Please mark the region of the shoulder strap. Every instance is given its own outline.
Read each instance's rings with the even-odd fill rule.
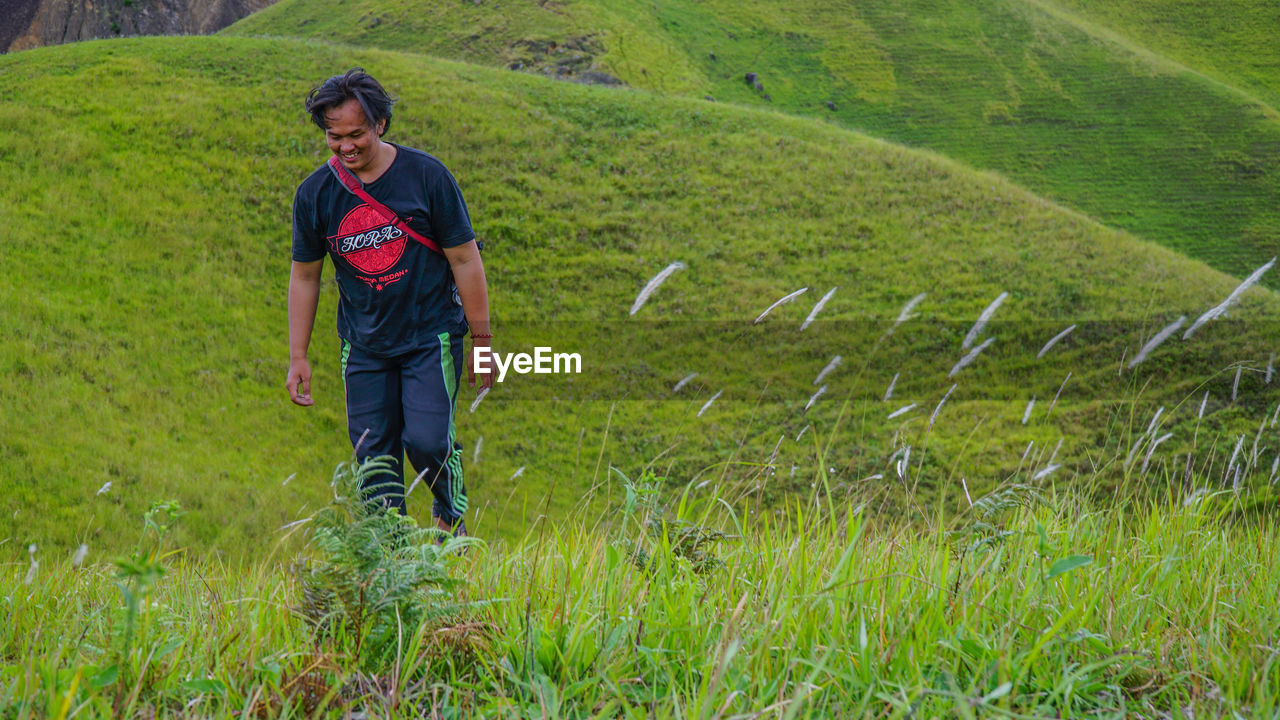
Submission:
[[[330,157],[327,163],[329,168],[340,182],[349,191],[354,194],[367,204],[387,222],[391,223],[415,240],[430,249],[443,255],[441,248],[434,240],[415,231],[411,228],[392,210],[376,200],[365,190],[359,180],[341,164],[340,159],[336,155]]]

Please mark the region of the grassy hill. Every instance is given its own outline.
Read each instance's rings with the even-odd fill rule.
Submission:
[[[1125,42],[1140,43],[1143,47],[1256,97],[1273,108],[1280,106],[1280,71],[1273,42],[1280,19],[1273,4],[1260,0],[1227,0],[1209,4],[1168,0],[1125,0],[1121,2],[1102,2],[1095,0],[1056,0],[1052,5],[1075,16],[1076,20],[1114,31],[1123,37]]]
[[[318,79],[357,63],[370,69],[400,96],[392,139],[439,155],[457,175],[484,239],[500,349],[546,345],[583,354],[586,374],[570,378],[530,376],[509,380],[460,420],[479,531],[519,535],[541,511],[564,512],[595,487],[606,504],[619,487],[611,465],[633,474],[648,462],[676,483],[710,483],[767,501],[822,485],[879,503],[908,487],[939,503],[959,503],[961,480],[976,488],[1059,464],[1062,481],[1133,440],[1159,403],[1175,436],[1153,460],[1172,467],[1192,446],[1215,458],[1214,476],[1228,469],[1229,445],[1271,413],[1277,391],[1262,380],[1280,312],[1274,292],[1249,291],[1228,323],[1214,322],[1189,342],[1172,341],[1133,373],[1121,367],[1151,335],[1180,314],[1195,317],[1227,296],[1238,281],[940,157],[887,144],[833,126],[771,112],[579,85],[411,55],[296,41],[187,38],[96,42],[23,52],[0,58],[0,158],[9,170],[0,180],[9,281],[0,287],[0,465],[7,502],[0,537],[18,555],[28,542],[66,546],[87,540],[96,553],[118,548],[150,501],[174,496],[189,510],[180,543],[239,556],[326,499],[329,470],[348,453],[332,323],[336,290],[327,281],[312,351],[316,408],[292,408],[283,389],[289,205],[294,186],[326,157],[320,135],[301,111],[301,98]],[[974,319],[1002,291],[1011,295],[987,332],[999,341],[954,380],[946,376]],[[685,263],[633,318],[627,311],[646,280],[677,259]],[[750,321],[776,299],[806,285],[811,291],[754,326]],[[923,291],[918,318],[887,334],[905,301]],[[815,401],[813,377],[838,353],[846,359]],[[1074,322],[1080,328],[1042,361],[1034,354],[1047,339]],[[820,294],[840,288],[809,330],[797,329]],[[1254,442],[1254,469],[1266,476],[1267,443]],[[1139,481],[1136,467],[1111,468],[1110,478]],[[701,375],[676,394],[673,385],[691,371]],[[941,399],[947,403],[935,424],[925,424]],[[891,419],[890,410],[914,403],[917,409]],[[1203,422],[1195,411],[1208,390]]]
[[[1122,27],[1144,42],[1152,24],[1157,52],[1181,38],[1184,62],[1208,63],[1207,78],[1133,43],[1130,39],[1043,2],[874,2],[835,4],[814,0],[786,3],[675,0],[662,3],[584,0],[550,4],[503,0],[469,3],[422,3],[405,0],[285,0],[223,31],[230,34],[305,37],[430,54],[555,74],[595,66],[635,86],[819,117],[904,144],[933,149],[980,168],[993,169],[1036,191],[1115,226],[1190,255],[1231,274],[1243,275],[1273,256],[1280,241],[1280,180],[1272,170],[1280,159],[1280,119],[1273,106],[1221,84],[1234,78],[1216,71],[1248,55],[1246,93],[1267,84],[1268,44],[1280,22],[1255,7],[1248,29],[1200,20],[1202,15],[1231,16],[1216,6],[1183,10],[1155,24],[1158,3],[1128,3],[1097,11],[1105,23],[1122,14],[1129,19]],[[743,80],[747,72],[756,73],[762,90]],[[1224,46],[1237,49],[1213,55],[1209,49]],[[1266,284],[1280,288],[1280,277],[1272,275]]]

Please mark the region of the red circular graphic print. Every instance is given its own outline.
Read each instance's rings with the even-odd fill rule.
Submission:
[[[366,204],[361,204],[350,211],[341,221],[337,243],[339,253],[357,269],[367,274],[372,275],[385,271],[395,265],[402,256],[407,238],[405,234],[386,221],[376,212]],[[360,247],[346,252],[343,248],[344,242],[353,237],[369,232],[376,239],[386,237],[388,233],[399,235],[395,239],[383,241],[379,240],[372,244],[368,241],[357,243]]]

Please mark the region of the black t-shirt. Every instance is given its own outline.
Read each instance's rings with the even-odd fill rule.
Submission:
[[[421,348],[441,332],[466,333],[465,318],[447,259],[389,223],[340,183],[328,166],[321,166],[301,183],[294,198],[292,256],[294,261],[309,262],[322,259],[327,252],[333,260],[340,296],[336,323],[339,336],[366,352],[388,357]],[[397,145],[394,163],[377,179],[363,186],[368,194],[398,214],[412,229],[448,249],[475,239],[464,199],[453,176],[439,160],[422,151]]]

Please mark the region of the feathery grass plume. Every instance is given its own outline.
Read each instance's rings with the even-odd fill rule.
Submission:
[[[963,476],[961,479],[962,486],[968,505],[972,508],[974,504],[968,488],[966,479]]]
[[[1208,488],[1199,488],[1190,494],[1183,502],[1183,507],[1188,507],[1194,504],[1208,494]]]
[[[1236,373],[1233,381],[1232,394],[1232,401],[1235,402],[1238,396],[1238,389],[1242,371],[1242,364],[1238,364]]]
[[[920,293],[912,298],[904,305],[887,334],[892,334],[899,325],[915,317],[911,314],[915,307],[927,297],[927,293]]]
[[[1158,422],[1165,409],[1162,405],[1154,415],[1147,428],[1135,441],[1131,449],[1126,458],[1124,465],[1128,467],[1134,459],[1138,450],[1142,447],[1144,442],[1149,436],[1154,437]]]
[[[1275,484],[1277,478],[1277,474],[1280,473],[1280,453],[1278,453],[1273,462],[1269,479],[1267,484]]]
[[[1260,424],[1250,451],[1249,464],[1252,467],[1257,467],[1258,461],[1260,454],[1260,444],[1263,433],[1267,426],[1267,420],[1265,416]]]
[[[672,274],[678,270],[685,269],[686,266],[680,261],[674,261],[656,275],[649,280],[639,293],[630,309],[629,315],[634,316],[647,300],[654,291]]]
[[[691,381],[699,375],[696,371],[687,375],[683,379],[679,380],[672,390],[672,394],[678,393],[679,391]]]
[[[96,495],[101,495],[109,491],[112,487],[112,481],[107,481],[97,490]]]
[[[946,401],[959,384],[953,384],[944,395],[935,408],[929,419],[929,428],[933,426],[936,419]]]
[[[284,479],[281,484],[283,486],[288,486],[286,485],[290,482],[296,477],[296,472],[290,475]]]
[[[1209,395],[1209,391],[1207,389],[1202,399],[1202,403],[1200,404],[1198,413],[1197,420],[1202,420],[1207,403]]]
[[[88,553],[88,547],[86,543],[81,543],[75,552],[72,559],[72,567],[80,567],[86,558]]]
[[[781,444],[785,438],[785,434],[779,436],[779,438],[774,448],[766,465],[772,466],[777,457]]]
[[[1023,425],[1027,425],[1036,402],[1036,398],[1033,394],[1033,396],[1028,403],[1025,408],[1021,423]]]
[[[1072,374],[1070,370],[1056,393],[1046,413],[1046,419],[1050,413],[1051,414],[1065,386],[1070,379]]]
[[[882,402],[888,402],[888,400],[892,398],[893,393],[900,375],[900,373],[895,373],[883,397]]]
[[[473,451],[473,457],[472,464],[478,464],[484,439],[483,436],[478,436]]]
[[[469,414],[474,413],[481,402],[487,395],[491,388],[489,387],[483,387],[477,394],[477,395],[471,404],[469,410]]]
[[[361,448],[370,431],[367,427],[363,432],[354,446],[354,454],[358,457]],[[338,480],[339,474],[335,473],[331,479],[331,488]]]
[[[525,470],[526,466],[522,465],[510,476],[509,481],[516,479],[523,475]]]
[[[701,417],[706,410],[708,409],[723,392],[723,389],[714,394],[711,398],[702,405],[696,416],[697,417]]]
[[[1020,462],[1025,462],[1031,450],[1034,445],[1034,441],[1030,441],[1024,451],[1020,459]]]
[[[828,386],[824,385],[819,387],[817,391],[812,394],[805,406],[804,411],[805,413],[815,403],[818,398],[826,392]]]
[[[1051,464],[1036,472],[1031,479],[1038,481],[1046,477],[1060,469],[1062,465],[1056,464]]]
[[[301,525],[305,524],[314,520],[314,517],[308,517],[293,521],[279,527],[277,531],[283,531]]]
[[[911,447],[909,445],[905,447],[901,456],[898,460],[895,467],[897,473],[900,479],[905,479],[909,464],[911,451]]]
[[[1270,427],[1274,427],[1276,424],[1278,419],[1280,419],[1280,402],[1278,402],[1276,408],[1274,412],[1271,420]]]
[[[812,383],[814,385],[820,384],[823,379],[842,364],[842,356],[836,354],[832,359],[819,373]]]
[[[757,324],[767,316],[774,309],[793,300],[808,290],[808,287],[804,287],[789,294],[788,294],[776,301],[768,307],[754,320],[752,324]]]
[[[1165,408],[1164,406],[1160,406],[1149,423],[1148,427],[1144,433],[1144,435],[1153,434],[1158,422],[1163,414]]]
[[[1049,459],[1049,463],[1052,464],[1062,445],[1065,437],[1060,437],[1060,438],[1054,449],[1051,454]]]
[[[1166,340],[1184,324],[1187,320],[1186,316],[1180,316],[1177,320],[1169,324],[1149,340],[1141,349],[1130,361],[1127,367],[1131,369],[1140,363],[1144,361],[1149,353]]]
[[[1078,325],[1073,324],[1056,335],[1047,342],[1042,348],[1037,355],[1037,359],[1041,358],[1053,347],[1061,340],[1075,330]]]
[[[994,340],[994,338],[989,338],[973,349],[956,363],[948,374],[948,378],[952,378],[958,373],[974,361],[982,351],[986,349]]]
[[[813,321],[817,315],[837,290],[838,286],[831,288],[815,305],[800,327],[801,331],[805,330]]]
[[[1262,276],[1275,264],[1277,258],[1273,257],[1271,261],[1259,268],[1235,288],[1223,302],[1201,315],[1183,335],[1183,340],[1187,339],[1204,324],[1221,316],[1232,306],[1238,302],[1243,293],[1259,281]]]
[[[962,349],[968,350],[981,334],[991,318],[1007,298],[1009,293],[1003,291],[981,314],[962,342]]]
[[[798,442],[803,435],[809,430],[812,424],[807,424],[797,435],[795,441]]]
[[[1226,484],[1228,479],[1232,479],[1233,487],[1237,481],[1232,478],[1237,458],[1244,442],[1245,436],[1241,434],[1235,446],[1230,459],[1227,465],[1227,469],[1222,483]]]
[[[34,543],[29,545],[28,549],[30,562],[28,571],[24,579],[24,584],[29,585],[34,581],[37,573],[39,564],[35,557],[37,547]]]
[[[911,411],[917,407],[917,403],[913,403],[902,407],[888,415],[886,419],[893,419]]]
[[[421,481],[427,472],[427,468],[425,468],[417,474],[412,482],[404,493],[404,497],[407,498],[413,491]]]
[[[1273,352],[1269,357],[1269,358],[1265,374],[1265,383],[1270,385],[1274,372],[1274,365],[1275,355]]]
[[[1147,471],[1150,460],[1158,446],[1173,436],[1173,433],[1166,433],[1151,443],[1145,456],[1141,467],[1140,474],[1145,475]]]

